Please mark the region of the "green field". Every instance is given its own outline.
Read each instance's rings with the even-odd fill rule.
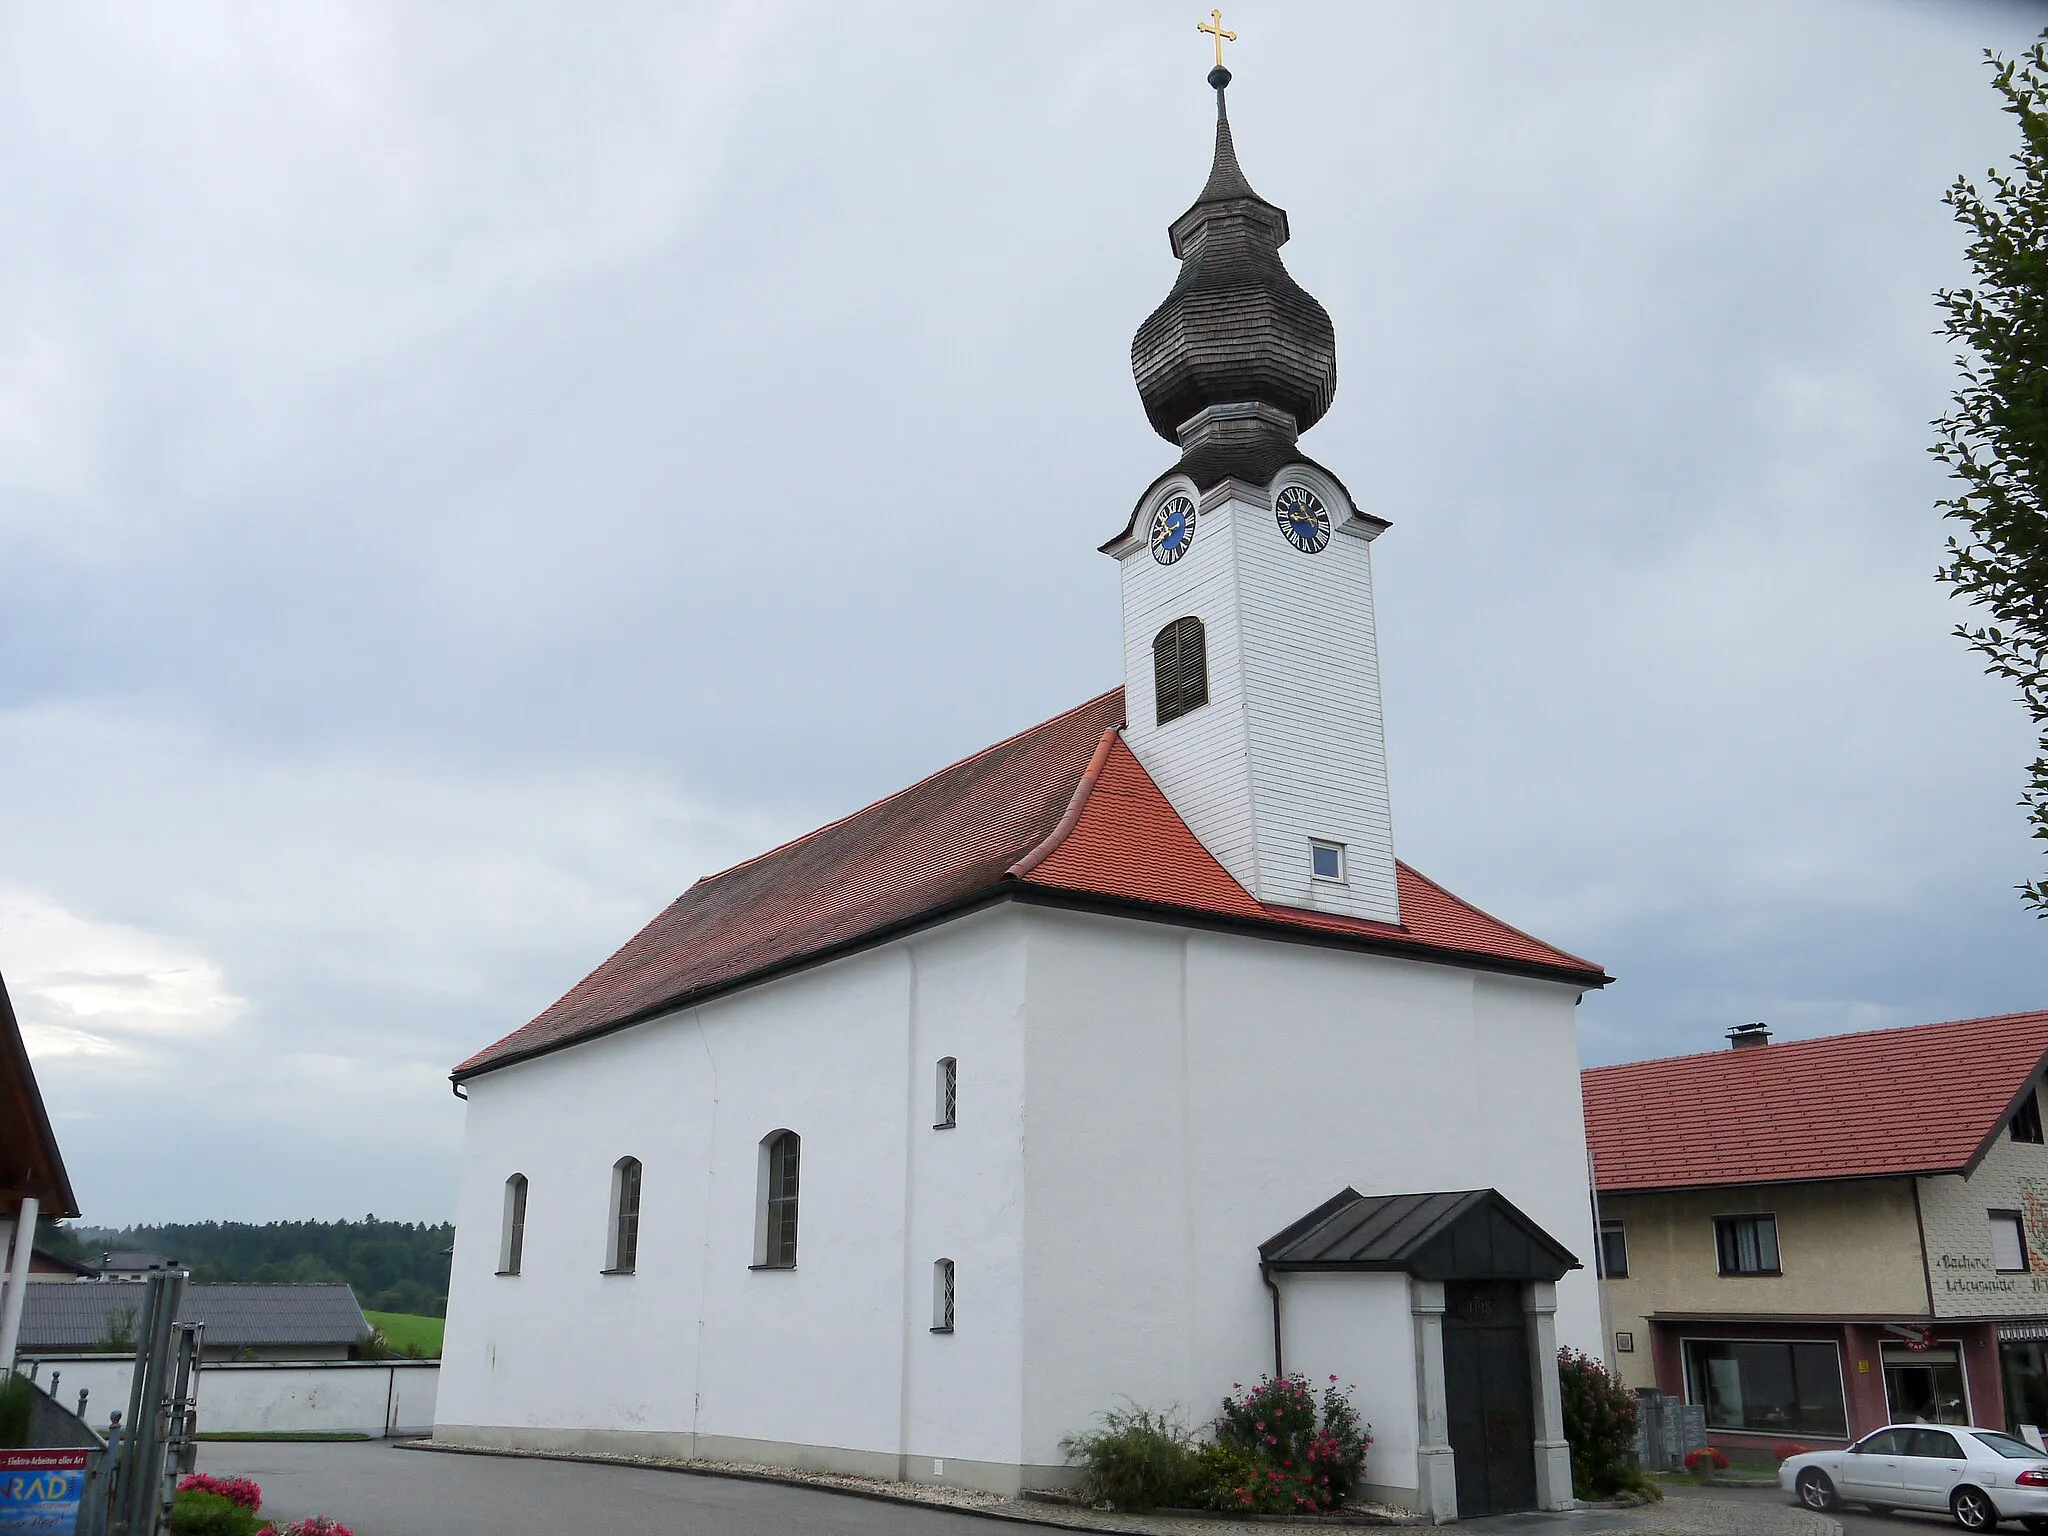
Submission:
[[[370,1324],[383,1333],[392,1346],[402,1352],[416,1344],[424,1357],[439,1358],[442,1347],[444,1319],[434,1317],[372,1311],[366,1311],[364,1315]]]

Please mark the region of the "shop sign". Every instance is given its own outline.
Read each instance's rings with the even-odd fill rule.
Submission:
[[[76,1529],[83,1492],[88,1452],[82,1449],[46,1449],[38,1450],[0,1450],[0,1533],[42,1533],[46,1536],[69,1536]]]

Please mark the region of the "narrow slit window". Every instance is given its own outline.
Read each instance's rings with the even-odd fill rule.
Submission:
[[[1197,617],[1187,616],[1177,619],[1158,632],[1154,640],[1156,723],[1162,726],[1208,703],[1205,629]]]
[[[500,1253],[497,1274],[515,1276],[521,1272],[528,1186],[528,1180],[523,1174],[515,1174],[506,1179]]]
[[[614,1165],[612,1183],[611,1220],[609,1224],[606,1272],[614,1274],[633,1274],[637,1266],[637,1247],[642,1185],[642,1166],[638,1158],[624,1157]]]
[[[946,1056],[937,1063],[934,1128],[952,1128],[956,1126],[958,1070],[956,1058]]]
[[[949,1258],[941,1258],[934,1264],[932,1332],[949,1334],[954,1332],[956,1284],[954,1261]]]
[[[781,1130],[763,1139],[761,1157],[761,1192],[757,1222],[756,1269],[792,1269],[796,1266],[799,1201],[800,1138],[793,1131]]]

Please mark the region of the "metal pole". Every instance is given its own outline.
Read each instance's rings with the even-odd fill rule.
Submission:
[[[23,1197],[14,1228],[14,1246],[13,1259],[4,1295],[0,1300],[0,1374],[11,1372],[14,1367],[39,1205],[37,1197]]]

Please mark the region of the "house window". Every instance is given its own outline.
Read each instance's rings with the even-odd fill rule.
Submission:
[[[1313,878],[1320,881],[1343,883],[1345,879],[1345,849],[1343,844],[1319,840],[1311,840],[1311,866]]]
[[[637,1158],[623,1157],[614,1165],[612,1177],[611,1209],[605,1273],[630,1274],[636,1270],[638,1229],[641,1203],[642,1165]]]
[[[1994,1211],[1989,1212],[1993,1266],[1996,1271],[2010,1273],[2026,1272],[2029,1267],[2028,1256],[2021,1213],[2014,1211]]]
[[[1771,1215],[1717,1216],[1715,1223],[1719,1273],[1723,1275],[1775,1275],[1781,1272],[1775,1217]]]
[[[1174,620],[1157,634],[1154,641],[1156,724],[1162,726],[1208,703],[1205,631],[1200,619],[1188,616]]]
[[[1827,1342],[1762,1341],[1689,1339],[1683,1345],[1687,1401],[1705,1406],[1708,1429],[1838,1438],[1847,1438],[1842,1375],[1837,1345]]]
[[[501,1244],[497,1274],[517,1276],[521,1270],[528,1181],[523,1174],[513,1174],[505,1183],[501,1236]]]
[[[761,1142],[760,1187],[757,1222],[756,1269],[794,1269],[797,1261],[797,1250],[800,1138],[793,1131],[779,1130]]]
[[[953,1128],[956,1124],[957,1096],[957,1059],[946,1056],[937,1063],[934,1128]]]
[[[2010,1139],[2017,1143],[2044,1144],[2043,1125],[2037,1095],[2030,1089],[2009,1122]]]
[[[1603,1278],[1626,1278],[1629,1274],[1624,1223],[1618,1220],[1601,1220],[1599,1227],[1597,1253],[1599,1275]]]
[[[949,1334],[954,1331],[955,1309],[955,1261],[943,1257],[934,1263],[932,1332]]]

